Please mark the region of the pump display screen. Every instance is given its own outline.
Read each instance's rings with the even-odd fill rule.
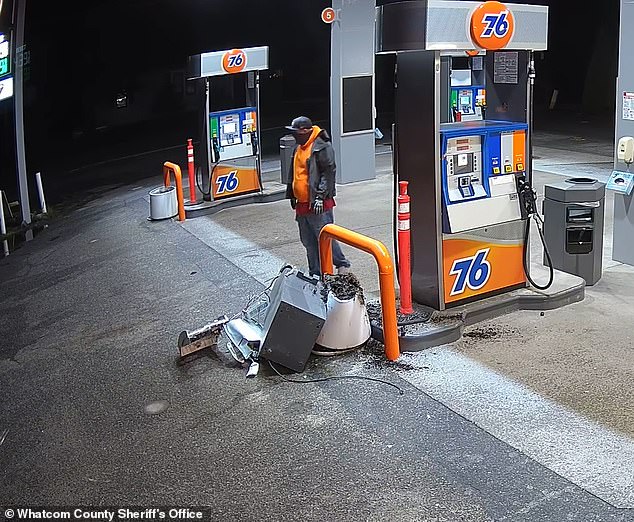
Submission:
[[[239,113],[235,113],[231,114],[227,114],[220,117],[220,146],[225,147],[242,143],[242,136],[239,127],[240,117]]]
[[[474,153],[461,153],[453,156],[453,173],[457,175],[471,174],[474,170]]]
[[[223,133],[226,134],[232,134],[236,133],[236,124],[234,123],[231,123],[223,125]]]

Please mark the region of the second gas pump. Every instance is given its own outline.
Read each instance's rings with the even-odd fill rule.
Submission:
[[[284,197],[284,186],[266,187],[262,177],[261,134],[260,121],[260,71],[268,69],[268,46],[210,52],[192,56],[188,59],[188,79],[204,82],[204,96],[200,110],[201,132],[196,179],[196,187],[203,198],[186,206],[188,213],[217,209],[226,204],[232,205],[276,200]],[[214,83],[230,82],[229,95],[215,106],[213,93]]]
[[[412,201],[410,211],[411,234],[412,290],[414,301],[439,311],[526,287],[547,288],[553,280],[552,267],[547,285],[538,284],[531,278],[528,245],[530,216],[536,215],[536,194],[532,187],[532,119],[534,70],[533,53],[547,49],[548,7],[494,2],[446,2],[430,0],[391,3],[377,8],[377,52],[395,54],[395,129],[394,158],[396,195],[399,180],[407,180]]]

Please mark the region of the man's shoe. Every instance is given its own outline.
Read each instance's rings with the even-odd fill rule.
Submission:
[[[348,274],[352,272],[351,267],[347,266],[339,266],[341,267],[337,267],[337,274],[339,275]]]

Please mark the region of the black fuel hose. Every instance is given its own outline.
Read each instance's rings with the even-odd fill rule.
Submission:
[[[400,266],[399,262],[398,239],[398,206],[399,184],[399,180],[396,172],[393,173],[393,199],[392,203],[393,207],[393,244],[394,258],[396,270],[395,271],[397,282],[400,283]]]
[[[526,221],[523,250],[523,261],[524,271],[528,281],[535,288],[539,290],[546,290],[552,286],[554,279],[554,270],[553,263],[545,239],[542,228],[540,225],[541,218],[539,218],[537,214],[532,214],[535,220],[546,258],[548,269],[549,267],[549,279],[547,285],[539,285],[533,280],[530,274],[528,255],[528,244],[530,233],[530,229],[531,217],[529,216]]]
[[[209,189],[206,193],[201,186],[202,170],[200,167],[197,169],[197,173],[195,178],[197,187],[202,194],[207,197],[211,195],[213,174],[215,170],[219,163],[219,161],[213,165],[210,173],[209,180]]]

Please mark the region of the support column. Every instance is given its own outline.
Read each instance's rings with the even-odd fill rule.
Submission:
[[[634,64],[630,52],[634,47],[634,32],[630,29],[634,23],[634,4],[629,0],[621,0],[621,13],[619,63],[619,68],[617,82],[617,93],[615,127],[615,144],[622,136],[634,136],[634,120],[625,119],[623,109],[624,93],[634,93]],[[634,266],[634,193],[628,197],[624,194],[614,193],[614,200],[613,260]],[[625,164],[618,162],[615,150],[614,166],[615,170],[626,170]]]
[[[24,38],[24,31],[26,4],[26,0],[18,0],[14,47],[15,69],[15,85],[14,92],[15,114],[16,144],[16,153],[18,173],[18,179],[22,222],[27,225],[31,223],[31,215],[28,183],[25,150],[24,117],[23,112],[23,69],[22,60],[17,61],[17,56],[23,52]],[[27,242],[33,239],[33,232],[29,229],[25,234]]]
[[[374,133],[375,117],[374,87],[375,19],[376,0],[332,0],[332,6],[338,14],[337,20],[332,24],[331,41],[331,131],[337,164],[337,183],[347,183],[375,178],[375,137]],[[362,91],[361,80],[357,84],[353,79],[347,87],[347,92],[358,88],[357,95],[344,100],[343,95],[343,77],[371,77],[372,92],[369,101]],[[344,115],[348,126],[357,127],[359,123],[366,128],[357,132],[344,133]]]

